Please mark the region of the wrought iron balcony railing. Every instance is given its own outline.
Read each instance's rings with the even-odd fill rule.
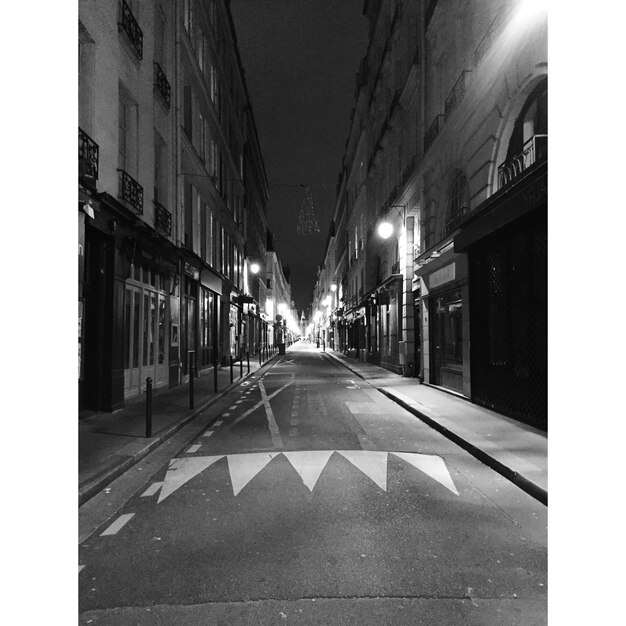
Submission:
[[[119,178],[119,185],[118,198],[126,202],[138,215],[143,214],[143,187],[124,170],[118,168]]]
[[[534,135],[524,144],[521,152],[517,154],[508,161],[501,164],[498,169],[498,187],[501,189],[510,184],[532,165],[547,160],[548,152],[548,135]]]
[[[170,108],[171,98],[171,88],[170,84],[165,75],[161,67],[158,63],[154,62],[155,79],[154,85],[157,89],[168,109]]]
[[[444,112],[446,119],[461,101],[465,95],[467,75],[471,72],[464,70],[452,89],[445,102]]]
[[[428,150],[438,135],[440,130],[440,119],[441,115],[437,114],[434,119],[430,126],[426,132],[424,138],[424,154]]]
[[[400,261],[398,260],[392,265],[391,270],[391,274],[399,274],[400,272]]]
[[[123,0],[121,0],[120,20],[118,23],[118,31],[124,31],[138,56],[139,59],[142,59],[143,47],[143,33],[128,4]]]
[[[99,147],[83,130],[79,128],[79,178],[96,181],[98,179]]]
[[[171,234],[171,230],[172,216],[170,212],[157,201],[154,201],[155,215],[154,219],[156,229],[168,236],[172,235]]]

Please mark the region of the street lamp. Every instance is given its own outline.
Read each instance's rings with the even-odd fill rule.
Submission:
[[[394,231],[394,227],[392,223],[388,220],[384,220],[379,223],[377,230],[379,236],[384,239],[388,239],[392,235]],[[405,221],[405,215],[406,205],[391,205],[387,208],[392,208],[396,210],[403,221],[403,226]],[[399,209],[402,209],[402,213],[401,213]]]
[[[258,263],[254,262],[250,265],[250,270],[254,275],[258,274],[260,270],[260,266]]]

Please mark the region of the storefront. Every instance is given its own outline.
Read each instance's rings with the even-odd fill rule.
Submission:
[[[82,255],[79,310],[81,351],[80,355],[79,404],[81,410],[112,411],[124,406],[127,400],[139,396],[145,391],[147,378],[151,378],[154,389],[179,384],[178,352],[179,279],[177,253],[172,243],[143,222],[138,223],[126,208],[108,194],[101,194],[79,237]]]
[[[367,333],[369,349],[368,360],[369,361],[396,373],[401,373],[399,350],[399,344],[402,334],[401,330],[402,294],[402,275],[394,274],[381,284],[368,299],[367,314],[367,320],[368,324]]]
[[[473,220],[468,222],[455,240],[455,249],[466,252],[469,258],[472,351],[471,356],[471,377],[472,401],[543,429],[547,428],[547,163],[526,172],[515,185],[489,198]]]
[[[183,258],[182,267],[181,320],[182,325],[180,358],[182,375],[188,376],[193,367],[197,374],[198,367],[199,308],[200,290],[200,263],[195,259]]]
[[[124,399],[141,394],[145,389],[148,376],[152,379],[154,388],[169,386],[169,339],[168,335],[169,303],[168,288],[172,279],[165,271],[148,262],[137,259],[131,263],[129,278],[125,281],[123,308],[124,322],[123,326],[124,348],[123,358],[124,378]]]
[[[200,274],[200,304],[199,308],[200,320],[199,328],[198,365],[200,371],[214,366],[219,360],[218,354],[219,304],[222,289],[222,280],[211,268],[203,267]]]
[[[430,336],[432,349],[430,382],[435,385],[446,387],[462,393],[463,389],[463,352],[462,297],[460,289],[455,289],[440,295],[429,297],[430,327]]]
[[[438,250],[432,251],[418,258],[417,279],[414,283],[415,355],[415,362],[420,365],[420,377],[424,382],[457,392],[469,397],[471,392],[470,387],[469,337],[468,296],[468,278],[467,259],[465,255],[453,253],[451,239],[442,242]]]

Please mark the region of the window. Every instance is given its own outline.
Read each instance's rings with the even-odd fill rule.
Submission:
[[[421,234],[423,243],[422,247],[422,251],[424,251],[436,243],[435,229],[436,223],[436,218],[437,204],[435,201],[431,201],[431,203],[425,208],[424,215],[420,225]]]
[[[444,228],[446,236],[455,230],[459,226],[461,218],[469,211],[469,188],[467,179],[464,174],[459,173],[455,178],[450,188],[448,201],[448,205],[445,226]]]
[[[193,33],[194,16],[193,5],[195,0],[183,0],[183,20],[184,26],[189,36],[191,37]]]
[[[184,198],[184,246],[191,249],[193,245],[193,185],[188,184],[185,185]]]
[[[208,210],[206,205],[202,200],[200,203],[200,255],[203,261],[207,261],[207,246]]]
[[[185,85],[183,89],[183,129],[189,139],[193,138],[192,130],[193,132],[192,117],[193,110],[192,99],[193,95],[191,85]]]
[[[136,176],[137,168],[137,106],[126,89],[120,83],[119,88],[118,115],[118,167],[132,176]]]
[[[207,121],[205,117],[200,113],[198,115],[199,119],[198,130],[198,153],[202,162],[205,163],[206,141],[206,125]]]
[[[155,131],[154,142],[154,200],[163,204],[167,204],[167,156],[166,145],[160,135]]]
[[[95,45],[93,40],[89,35],[83,25],[79,23],[79,125],[86,133],[91,134],[94,112],[94,79],[95,57]]]
[[[548,145],[547,140],[547,79],[544,79],[534,90],[529,97],[515,123],[508,147],[506,159],[498,168],[498,187],[502,188],[516,179],[525,170],[535,164],[547,160]]]
[[[165,16],[161,7],[157,5],[155,12],[154,53],[154,61],[157,62],[163,70],[166,62],[165,35],[166,23]]]

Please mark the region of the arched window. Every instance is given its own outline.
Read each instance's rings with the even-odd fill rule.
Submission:
[[[506,159],[498,168],[498,183],[500,189],[516,179],[524,171],[534,164],[547,160],[548,145],[547,140],[548,123],[547,118],[547,78],[541,81],[530,95],[516,120],[508,147]]]
[[[463,173],[459,173],[452,182],[449,193],[446,220],[444,227],[444,236],[448,235],[455,230],[459,226],[461,218],[469,211],[469,188],[467,178]]]

